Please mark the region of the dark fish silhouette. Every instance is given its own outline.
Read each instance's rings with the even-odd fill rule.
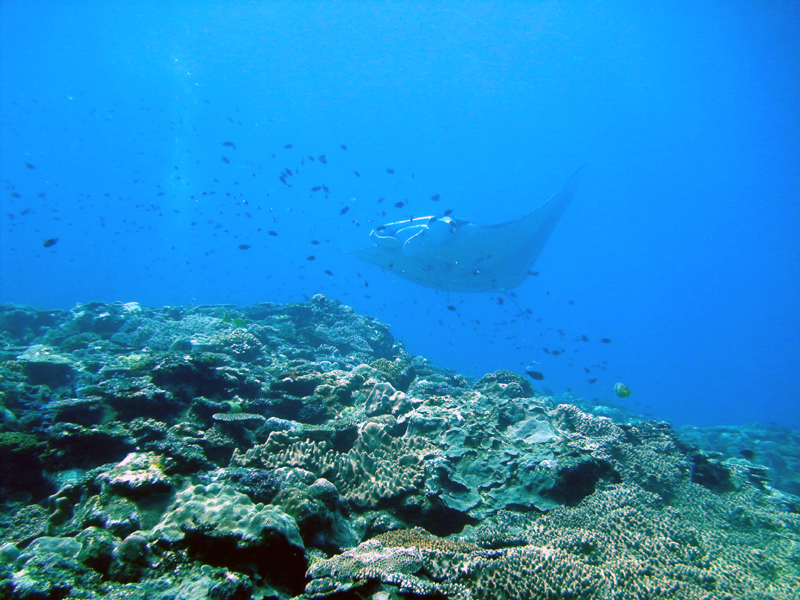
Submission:
[[[48,248],[53,246],[59,241],[58,238],[49,238],[42,243],[43,247]]]

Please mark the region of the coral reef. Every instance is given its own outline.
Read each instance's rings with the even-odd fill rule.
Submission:
[[[764,427],[681,429],[573,398],[540,396],[523,375],[501,369],[474,382],[407,353],[382,324],[326,297],[316,296],[306,304],[146,308],[135,303],[85,303],[67,312],[0,305],[0,598],[150,598],[281,599],[404,598],[505,599],[794,598],[800,588],[800,512],[797,433]]]

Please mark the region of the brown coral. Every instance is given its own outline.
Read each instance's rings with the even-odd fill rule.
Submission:
[[[381,424],[370,422],[362,427],[352,448],[346,453],[335,452],[328,441],[305,440],[284,432],[272,432],[264,445],[254,447],[243,454],[235,452],[231,462],[234,466],[245,466],[259,463],[271,468],[282,467],[300,467],[334,483],[343,496],[359,507],[375,507],[396,501],[408,494],[419,490],[424,480],[422,457],[431,448],[423,438],[413,436],[397,438],[388,433]]]

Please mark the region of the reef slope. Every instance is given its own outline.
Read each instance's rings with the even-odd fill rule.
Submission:
[[[146,308],[135,303],[85,303],[67,311],[0,305],[0,598],[246,599],[537,598],[626,599],[665,598],[796,598],[800,587],[800,500],[773,483],[792,480],[774,460],[766,466],[753,451],[737,454],[695,429],[680,437],[667,422],[611,418],[575,399],[541,396],[523,375],[501,370],[473,381],[407,353],[385,325],[321,295],[304,304]],[[757,430],[750,431],[747,446],[757,445]]]

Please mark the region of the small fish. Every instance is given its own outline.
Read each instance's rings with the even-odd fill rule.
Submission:
[[[611,343],[611,339],[607,338],[603,338],[600,341],[603,343],[607,343],[605,344]]]
[[[526,370],[526,372],[531,378],[535,380],[540,381],[544,379],[544,375],[541,372],[533,370]]]
[[[311,161],[316,161],[316,159],[312,156],[308,156],[308,159]]]
[[[557,356],[561,354],[561,351],[559,350],[552,350],[550,355]]]
[[[453,211],[453,209],[448,209],[444,211],[443,215],[445,216],[449,216]]]
[[[329,270],[325,269],[327,270],[323,270],[325,271],[323,272],[329,276],[333,276],[333,273]]]
[[[349,210],[349,206],[344,206],[340,211],[340,215],[342,215],[346,214]]]
[[[271,230],[267,233],[271,236],[276,236],[279,234],[275,231]]]
[[[251,248],[251,246],[247,244],[240,244],[239,247],[240,250],[247,250]]]
[[[311,244],[314,245],[318,245],[320,242],[317,240],[311,240]]]
[[[386,228],[386,226],[385,225],[381,225],[376,228],[376,231],[381,232],[385,230]]]
[[[497,298],[497,302],[499,305],[503,305],[504,301],[505,300],[501,297],[499,297]]]
[[[322,186],[313,186],[311,189],[312,192],[316,192],[322,189]]]
[[[544,347],[543,350],[545,353],[550,354],[550,350],[548,348]]]
[[[221,158],[224,163],[229,164],[230,162],[230,161],[227,157],[223,156]]]
[[[385,197],[380,197],[377,201],[377,203],[382,203],[384,201]]]
[[[440,199],[440,194],[435,194],[429,198],[433,201],[439,201]]]
[[[615,395],[621,398],[626,398],[630,396],[631,392],[629,388],[621,382],[617,382],[613,387],[613,392],[614,390]]]
[[[31,169],[35,169],[35,167],[33,164],[26,162],[24,163],[23,163],[26,168]]]
[[[397,208],[401,208],[405,206],[404,202],[400,201],[399,201],[394,204],[394,206]]]
[[[342,144],[340,144],[340,148],[343,150],[347,151],[348,149],[346,145]]]
[[[20,198],[22,197],[21,194],[20,194],[16,192],[11,192],[11,194],[10,195],[15,198]]]
[[[325,155],[320,155],[318,158],[319,162],[320,162],[323,164],[327,164],[327,160]]]
[[[313,255],[309,255],[306,260],[311,261],[315,260],[316,257]]]
[[[49,248],[53,246],[59,241],[58,238],[50,238],[46,240],[42,244],[44,248]]]
[[[457,309],[456,307],[452,305],[448,305],[447,308],[448,310],[452,311],[456,311]]]
[[[322,188],[325,193],[329,193],[329,188],[325,185],[323,183]]]
[[[590,369],[586,367],[584,367],[584,371],[588,374],[591,373]]]
[[[231,147],[235,150],[236,150],[236,146],[233,142],[229,141],[225,141],[224,143],[223,141],[223,146],[230,147]]]
[[[289,149],[293,147],[293,145],[291,144],[287,144],[282,148],[287,149]]]
[[[360,173],[357,171],[355,170],[353,171],[356,176],[359,177],[360,177]]]
[[[590,341],[589,340],[589,338],[585,335],[581,335],[581,341],[586,342]]]
[[[594,384],[597,380],[597,378],[591,378],[587,380],[589,384]]]
[[[395,170],[391,168],[386,168],[386,172],[389,174],[394,174],[395,172]]]

